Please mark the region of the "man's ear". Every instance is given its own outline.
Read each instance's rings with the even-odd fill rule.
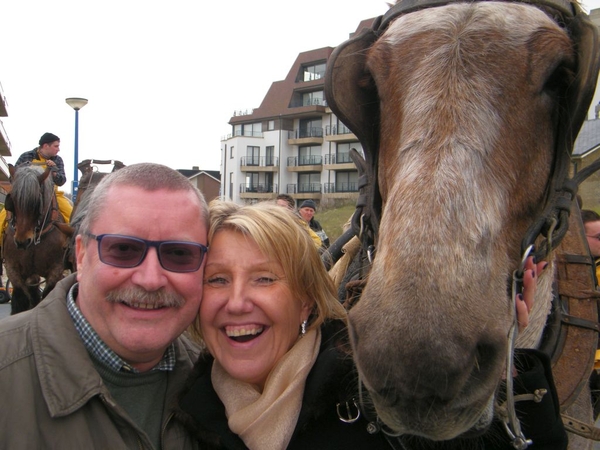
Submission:
[[[85,268],[84,263],[84,259],[86,251],[86,246],[83,241],[82,235],[77,235],[75,239],[75,249],[77,269],[77,280],[80,281],[80,277]]]

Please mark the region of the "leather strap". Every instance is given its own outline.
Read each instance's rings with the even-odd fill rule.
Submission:
[[[573,403],[587,383],[593,368],[595,353],[598,346],[598,310],[597,301],[600,297],[600,293],[596,290],[594,273],[595,265],[588,248],[577,203],[573,202],[569,223],[569,229],[556,253],[558,295],[564,310],[558,340],[558,344],[551,356],[553,373],[561,408],[566,409]]]

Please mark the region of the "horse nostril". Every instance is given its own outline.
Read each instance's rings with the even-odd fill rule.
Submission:
[[[28,238],[28,239],[21,241],[17,241],[15,238],[15,244],[18,250],[19,249],[27,249],[31,244],[33,242],[32,239]]]

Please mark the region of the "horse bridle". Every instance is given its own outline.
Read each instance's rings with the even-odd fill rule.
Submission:
[[[41,241],[42,236],[55,228],[53,224],[57,217],[58,211],[56,196],[52,194],[51,198],[47,205],[46,209],[44,211],[44,204],[45,188],[43,184],[41,185],[40,200],[40,209],[34,232],[33,244],[38,245]],[[10,218],[9,225],[13,230],[16,230],[16,215],[8,205],[12,203],[11,193],[6,195],[5,203],[7,211],[12,211],[12,217]],[[44,164],[38,163],[27,162],[23,164],[42,166]],[[57,171],[53,167],[51,171]]]
[[[329,59],[325,79],[325,93],[328,105],[336,116],[357,136],[363,146],[364,157],[352,148],[350,155],[359,172],[359,195],[351,222],[353,226],[324,254],[323,261],[329,268],[341,255],[341,248],[354,234],[359,237],[370,262],[374,256],[382,210],[382,200],[377,177],[379,149],[379,131],[380,115],[377,89],[366,66],[367,51],[382,35],[393,21],[400,16],[419,10],[463,2],[454,0],[401,0],[382,16],[375,19],[371,28],[366,28],[336,48]],[[546,191],[546,201],[542,211],[526,231],[521,243],[522,262],[531,254],[539,261],[547,258],[563,239],[567,231],[571,206],[576,197],[579,184],[600,168],[600,159],[569,179],[570,160],[576,137],[583,124],[595,90],[600,64],[600,48],[597,29],[578,5],[565,0],[505,0],[537,6],[551,16],[557,24],[567,30],[575,47],[577,62],[574,83],[568,86],[564,96],[558,107],[558,127],[551,176]],[[507,406],[509,410],[507,428],[516,449],[525,449],[530,443],[522,435],[512,400]],[[519,289],[518,284],[523,275],[523,262],[513,275],[513,290]],[[516,333],[512,328],[509,341],[511,359]]]

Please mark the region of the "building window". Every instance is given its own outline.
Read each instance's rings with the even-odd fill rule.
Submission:
[[[298,81],[302,81],[306,82],[320,79],[325,76],[326,68],[326,63],[319,63],[317,64],[313,64],[301,67],[301,73]]]
[[[322,165],[322,153],[321,146],[299,146],[298,163],[299,166],[310,165]]]
[[[300,120],[298,138],[317,137],[323,137],[323,133],[322,122],[320,118],[318,119],[306,119]]]
[[[262,123],[258,123],[244,124],[243,127],[243,136],[250,137],[262,137]]]
[[[302,96],[302,106],[320,105],[322,106],[326,105],[324,94],[324,91],[314,91],[316,92],[304,93]]]
[[[298,193],[321,193],[321,185],[320,180],[321,174],[317,172],[318,173],[302,173],[298,175]]]
[[[269,120],[268,123],[268,130],[270,131],[275,130],[275,121],[273,120]]]
[[[336,172],[336,177],[335,192],[358,192],[358,172],[354,171],[349,172]]]
[[[247,146],[246,159],[246,165],[249,166],[258,166],[260,161],[260,147],[258,146]]]
[[[268,166],[274,166],[275,164],[274,151],[274,146],[266,146],[265,152],[266,154],[266,158],[265,165]]]
[[[231,146],[230,149],[230,159],[233,159],[234,157],[234,146]]]
[[[350,149],[354,148],[360,155],[364,157],[364,153],[361,144],[358,142],[351,142],[349,143],[337,143],[336,148],[335,155],[332,156],[332,164],[340,164],[351,163],[352,161],[349,155]]]
[[[247,172],[245,175],[246,182],[245,185],[245,192],[250,192],[254,193],[258,192],[259,186],[259,173],[253,172]]]

